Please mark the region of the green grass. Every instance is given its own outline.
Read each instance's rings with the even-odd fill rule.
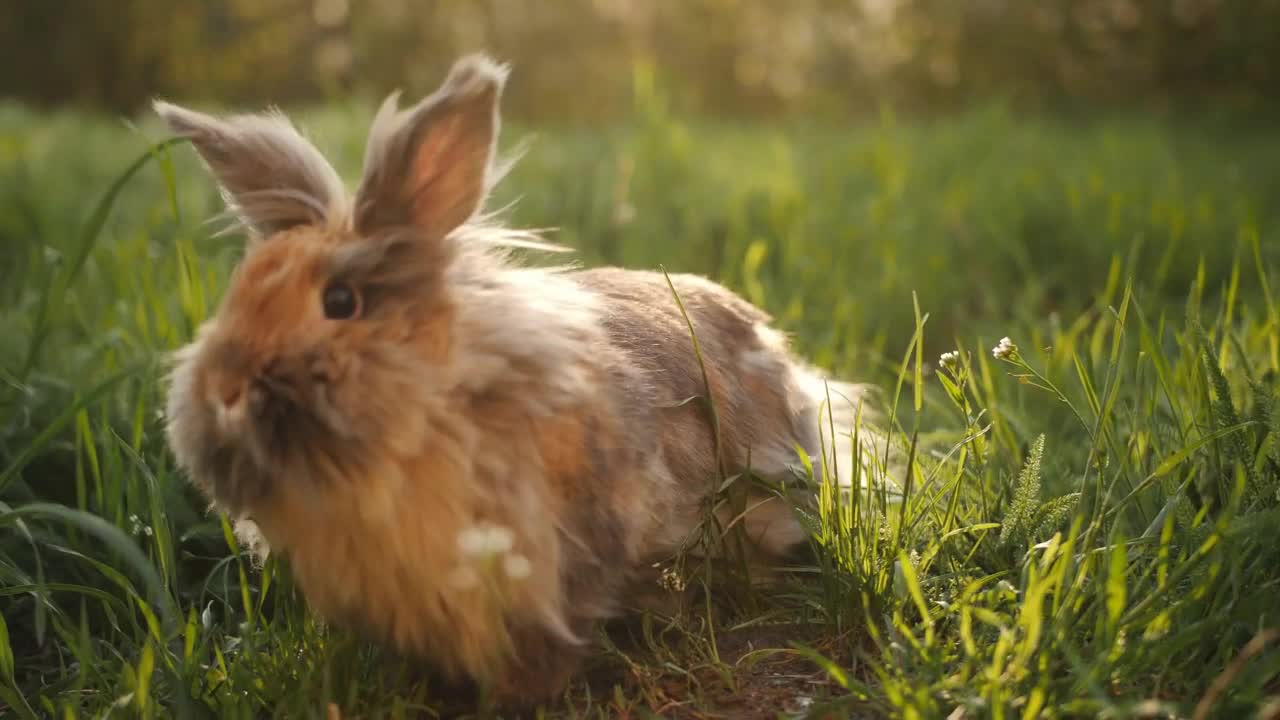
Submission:
[[[1280,710],[1280,307],[1280,144],[1266,134],[1116,118],[1076,127],[1010,116],[995,108],[928,123],[875,122],[855,127],[753,128],[681,123],[643,97],[637,122],[611,131],[545,130],[499,193],[518,225],[559,228],[551,238],[577,248],[581,261],[709,273],[773,312],[808,357],[848,378],[880,383],[893,406],[894,430],[912,461],[893,477],[905,494],[896,502],[873,477],[873,492],[843,500],[829,490],[830,466],[812,468],[820,497],[811,517],[815,552],[777,590],[750,593],[744,602],[700,604],[678,618],[646,617],[608,638],[589,675],[550,716],[741,716],[746,701],[762,717],[788,704],[833,716],[980,717],[1170,716],[1261,717]],[[309,619],[282,566],[253,567],[175,472],[161,435],[162,355],[185,341],[217,301],[240,241],[210,236],[217,194],[186,148],[147,150],[164,136],[99,119],[0,109],[0,560],[0,714],[23,718],[113,715],[323,716],[331,702],[363,717],[431,715],[448,699],[412,666]],[[348,177],[358,165],[368,113],[333,107],[306,115],[307,124]],[[1005,360],[990,351],[1006,335],[1018,346]],[[939,353],[959,349],[959,365],[938,369]]]

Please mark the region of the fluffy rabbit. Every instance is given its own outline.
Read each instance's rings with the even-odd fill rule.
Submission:
[[[717,284],[688,274],[671,277],[701,343],[706,384],[687,325],[663,274],[615,269],[580,270],[521,267],[509,257],[509,247],[534,244],[535,236],[497,226],[480,208],[501,170],[494,157],[505,68],[477,55],[458,60],[440,89],[406,111],[391,96],[370,129],[363,179],[353,197],[321,154],[279,114],[216,118],[158,101],[155,109],[175,132],[191,140],[250,239],[218,311],[176,355],[167,411],[170,446],[193,483],[235,522],[252,522],[272,552],[287,556],[297,585],[320,617],[357,628],[458,678],[470,678],[514,704],[546,700],[566,687],[597,621],[619,613],[621,600],[699,532],[719,476],[751,468],[760,476],[785,476],[801,448],[816,456],[827,382],[796,359],[764,313]],[[756,490],[741,521],[756,558],[768,562],[807,537],[787,502]],[[850,407],[835,414],[842,433],[861,388],[832,384],[829,394]],[[720,444],[705,404],[689,399],[710,394],[717,412]]]

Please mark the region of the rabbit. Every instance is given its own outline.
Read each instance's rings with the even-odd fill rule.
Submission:
[[[215,312],[172,357],[166,412],[167,443],[190,482],[264,551],[283,555],[310,609],[328,623],[350,627],[455,679],[472,683],[519,707],[554,700],[570,683],[600,622],[620,615],[635,588],[656,582],[654,565],[690,547],[721,478],[750,468],[758,477],[786,478],[797,463],[797,447],[818,458],[826,426],[848,431],[867,388],[831,380],[798,359],[766,313],[719,284],[692,276],[613,268],[535,267],[515,260],[512,248],[547,247],[536,234],[505,228],[482,209],[489,191],[508,166],[496,157],[500,98],[509,69],[480,54],[458,59],[437,91],[402,111],[395,93],[383,103],[370,128],[362,177],[353,195],[319,151],[279,112],[217,117],[156,100],[154,108],[176,135],[187,138],[220,187],[231,215],[246,231],[246,249]],[[741,522],[754,560],[767,565],[810,537],[788,500],[754,489],[741,516],[717,508],[719,523]]]

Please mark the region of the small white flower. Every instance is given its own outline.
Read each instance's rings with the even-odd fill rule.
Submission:
[[[488,534],[484,528],[476,526],[466,528],[460,532],[457,537],[457,544],[460,551],[464,556],[473,556],[483,554],[487,548]]]
[[[466,528],[459,533],[457,540],[459,549],[464,556],[475,557],[484,557],[504,554],[511,551],[514,544],[514,535],[509,528],[493,525],[482,524]]]
[[[998,345],[992,349],[993,358],[1001,360],[1010,360],[1016,355],[1018,348],[1009,337],[1005,337],[1000,340]]]
[[[509,578],[519,580],[524,579],[530,576],[532,569],[531,564],[527,557],[521,554],[510,554],[503,558],[503,567],[504,571]]]
[[[684,580],[675,568],[670,567],[663,570],[659,579],[660,586],[671,592],[682,592],[686,586]]]
[[[944,369],[953,371],[958,367],[960,359],[960,353],[957,351],[948,351],[939,356],[939,366]]]

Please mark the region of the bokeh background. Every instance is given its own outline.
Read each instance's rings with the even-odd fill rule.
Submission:
[[[677,3],[607,0],[203,0],[177,3],[165,0],[9,0],[0,16],[0,91],[43,105],[71,104],[114,112],[131,112],[157,94],[238,104],[317,101],[361,91],[381,94],[394,87],[426,91],[457,53],[486,47],[519,67],[508,103],[520,117],[594,121],[628,115],[632,107],[628,79],[637,63],[653,65],[680,111],[741,117],[861,113],[889,100],[902,108],[937,111],[996,96],[1032,108],[1120,106],[1148,110],[1213,107],[1251,110],[1274,101],[1280,82],[1280,2],[1273,0],[685,0]]]
[[[871,508],[858,521],[827,518],[819,568],[796,584],[797,616],[840,631],[824,648],[870,686],[874,702],[920,716],[1035,715],[1129,717],[1157,697],[1182,718],[1260,628],[1275,629],[1280,494],[1280,216],[1280,0],[0,0],[0,717],[171,716],[184,699],[227,717],[309,716],[331,698],[390,717],[426,697],[380,669],[367,647],[341,643],[309,618],[278,564],[255,573],[224,522],[185,482],[164,442],[165,361],[217,307],[244,240],[207,222],[225,208],[210,177],[147,110],[156,95],[209,110],[284,106],[347,178],[357,178],[372,111],[395,88],[411,99],[433,90],[457,55],[482,49],[514,65],[504,103],[503,151],[532,142],[491,203],[518,227],[546,228],[582,262],[705,273],[772,313],[806,358],[842,377],[878,384],[895,407],[896,439],[916,449],[913,505]],[[899,640],[920,629],[897,568],[916,567],[932,608],[970,608],[1003,628],[973,641],[948,620],[928,646]],[[646,692],[600,692],[620,717],[640,697],[660,714],[725,680],[673,674],[666,660],[637,675]],[[1084,581],[1046,592],[1048,554],[1033,554],[1079,510],[1108,527],[1077,544]],[[1277,703],[1274,651],[1237,676],[1219,717],[1251,717],[1262,697]],[[865,653],[869,617],[895,618],[883,652]],[[1039,599],[1049,597],[1060,624],[1040,635]],[[1021,348],[1017,366],[991,355],[1004,335]],[[966,587],[997,578],[1009,588],[971,596]],[[963,366],[939,371],[942,353],[959,349]]]

